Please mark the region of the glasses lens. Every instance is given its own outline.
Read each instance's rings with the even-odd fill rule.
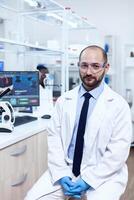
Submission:
[[[101,64],[102,63],[88,63],[82,62],[84,63],[79,63],[79,67],[83,70],[87,70],[90,65],[90,70],[94,72],[96,72],[102,69],[105,65],[105,63]]]

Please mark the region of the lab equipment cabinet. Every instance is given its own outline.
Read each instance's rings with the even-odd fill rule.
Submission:
[[[47,135],[45,131],[42,131],[30,137],[5,148],[0,150],[0,199],[5,200],[23,200],[26,195],[27,192],[33,185],[37,180],[45,171],[47,167],[47,142],[46,135]]]

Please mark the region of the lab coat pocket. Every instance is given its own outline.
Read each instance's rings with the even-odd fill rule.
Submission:
[[[99,154],[102,156],[106,150],[107,146],[109,142],[113,131],[112,124],[112,122],[110,125],[110,122],[109,122],[102,124],[102,125],[99,130],[98,137],[97,145],[98,147]]]

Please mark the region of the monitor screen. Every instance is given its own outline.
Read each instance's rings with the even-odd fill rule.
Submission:
[[[10,102],[13,107],[20,107],[39,106],[39,75],[38,71],[0,71],[0,94],[8,88],[12,89],[11,90],[11,91],[4,95],[0,100],[1,101],[6,101]]]
[[[3,71],[4,69],[4,61],[0,61],[0,71]]]

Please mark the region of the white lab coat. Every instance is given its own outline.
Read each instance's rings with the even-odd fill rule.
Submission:
[[[127,168],[125,163],[129,153],[130,146],[132,134],[132,130],[130,110],[128,105],[124,99],[119,95],[113,91],[105,84],[104,86],[104,90],[100,96],[93,111],[91,116],[88,120],[84,137],[84,149],[82,162],[81,167],[81,178],[91,186],[95,191],[103,188],[105,194],[108,189],[112,191],[112,187],[116,186],[117,193],[119,187],[119,192],[123,192],[126,186],[128,177]],[[54,191],[60,187],[58,184],[53,184],[57,182],[56,181],[65,176],[72,176],[72,172],[70,167],[67,163],[67,152],[72,136],[75,119],[77,101],[78,87],[72,90],[67,92],[61,97],[57,101],[54,114],[52,120],[51,124],[48,131],[48,170],[35,185],[29,194],[33,194],[31,199],[33,200],[47,193]],[[93,200],[101,200],[97,199],[93,198]]]
[[[45,114],[51,114],[53,111],[53,103],[52,94],[52,90],[47,88],[48,87],[44,88],[40,85],[39,88],[40,90],[39,91],[40,95],[39,93],[40,99],[40,104],[34,111],[34,115],[38,117],[43,116]]]

